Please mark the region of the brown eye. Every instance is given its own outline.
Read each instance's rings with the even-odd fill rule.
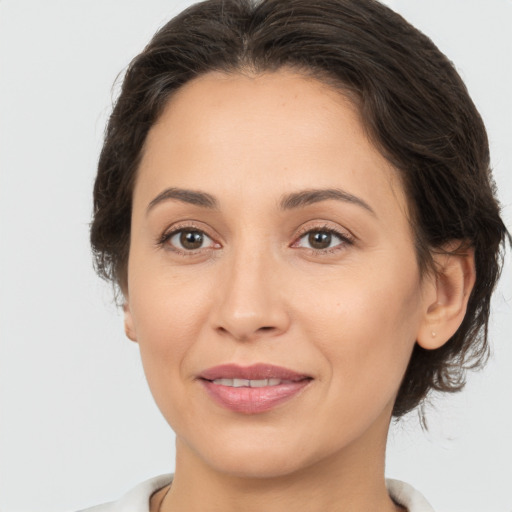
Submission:
[[[328,250],[342,249],[344,247],[353,243],[349,237],[331,229],[314,229],[304,233],[292,246],[295,247],[308,249],[320,252]]]
[[[203,238],[204,238],[202,233],[197,231],[182,231],[180,235],[180,242],[181,246],[185,249],[192,250],[197,249],[201,247],[203,243]]]
[[[175,232],[167,238],[169,244],[176,249],[183,251],[192,251],[212,247],[214,244],[211,238],[201,231],[193,229],[182,229]]]
[[[308,234],[308,242],[311,248],[320,250],[325,249],[330,247],[332,240],[332,235],[330,232],[320,231],[313,231]]]

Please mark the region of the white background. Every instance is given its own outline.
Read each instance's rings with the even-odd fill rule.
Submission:
[[[139,362],[137,346],[124,339],[121,316],[111,301],[111,290],[93,274],[88,243],[92,183],[106,117],[111,107],[113,81],[159,26],[191,2],[172,0],[0,0],[0,509],[4,512],[59,512],[117,498],[136,482],[173,469],[173,436],[151,400]],[[389,449],[388,476],[410,481],[429,498],[437,512],[512,512],[512,289],[509,251],[507,268],[496,296],[492,326],[493,358],[484,372],[471,375],[467,389],[459,396],[440,399],[429,413],[431,432],[425,435],[412,417],[393,429]],[[512,4],[511,0],[389,0],[389,4],[429,35],[456,64],[488,126],[495,171],[507,226],[512,229]]]

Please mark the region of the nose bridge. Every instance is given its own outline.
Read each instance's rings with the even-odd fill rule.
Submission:
[[[228,333],[236,339],[243,340],[261,336],[265,333],[274,335],[287,329],[289,321],[285,303],[282,299],[282,293],[279,276],[279,260],[268,245],[261,240],[257,244],[253,240],[247,239],[234,247],[224,264],[222,284],[219,288],[218,300],[214,322],[216,329],[224,333]]]

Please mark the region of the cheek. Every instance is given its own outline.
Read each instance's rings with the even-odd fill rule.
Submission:
[[[205,301],[204,295],[189,289],[185,292],[178,286],[171,286],[162,282],[152,283],[146,280],[143,286],[134,287],[133,311],[140,353],[146,379],[155,401],[166,420],[175,431],[181,431],[180,425],[189,421],[189,397],[185,392],[188,382],[187,361],[194,348],[195,341],[200,337],[200,329],[203,324],[202,307]]]
[[[207,295],[204,284],[208,281],[200,270],[190,269],[186,272],[178,271],[166,261],[166,255],[162,252],[158,253],[142,248],[135,248],[130,254],[128,274],[129,278],[129,299],[139,343],[163,344],[162,349],[172,344],[171,340],[180,342],[180,331],[189,331],[194,328]]]
[[[303,314],[309,329],[308,337],[316,340],[319,349],[324,355],[337,386],[347,390],[347,382],[355,393],[359,389],[361,396],[370,389],[376,390],[388,386],[387,393],[398,387],[409,360],[415,341],[421,317],[421,291],[416,266],[406,262],[402,265],[392,264],[376,267],[366,266],[364,272],[350,272],[337,279],[325,283],[324,292],[318,295],[315,301],[309,301]]]
[[[130,308],[144,368],[148,382],[154,394],[158,394],[160,388],[167,389],[172,382],[178,382],[183,375],[183,362],[192,345],[200,336],[200,331],[206,323],[206,319],[209,309],[209,292],[201,283],[208,283],[200,275],[187,279],[181,278],[168,269],[157,267],[138,267],[135,257],[131,267],[130,282]]]

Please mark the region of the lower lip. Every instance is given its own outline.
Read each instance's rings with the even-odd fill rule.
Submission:
[[[217,403],[225,408],[239,413],[248,414],[256,414],[266,412],[291,399],[304,389],[311,382],[310,378],[295,382],[290,382],[273,386],[267,386],[258,388],[244,387],[234,387],[215,384],[207,380],[200,380],[210,395]]]

